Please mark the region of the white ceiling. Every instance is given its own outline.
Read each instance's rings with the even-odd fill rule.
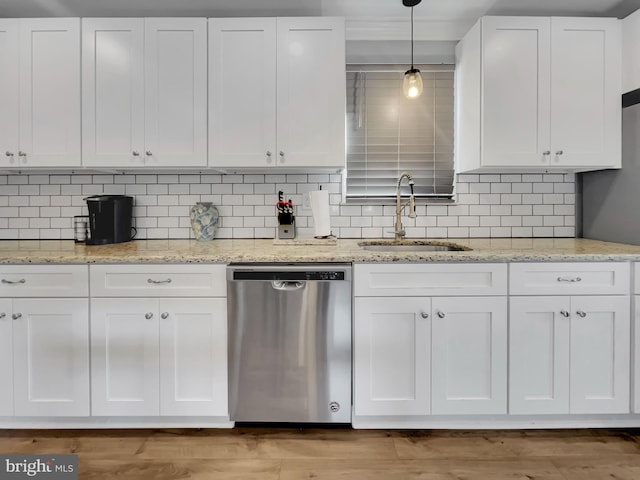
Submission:
[[[114,16],[194,16],[218,17],[239,16],[345,16],[347,21],[347,40],[395,40],[406,39],[409,16],[409,9],[403,6],[401,0],[0,0],[0,17],[38,17],[61,16],[97,17]],[[640,7],[640,0],[423,0],[414,10],[416,40],[437,41],[457,41],[481,15],[525,15],[614,16],[623,17]]]

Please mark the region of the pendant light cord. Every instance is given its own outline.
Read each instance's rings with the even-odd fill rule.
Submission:
[[[414,12],[414,8],[412,5],[411,10],[411,68],[413,71],[414,67],[414,21],[413,16]]]

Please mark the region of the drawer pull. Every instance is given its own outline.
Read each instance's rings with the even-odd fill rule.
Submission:
[[[153,317],[153,313],[149,312],[144,315],[147,320],[151,319]]]
[[[421,312],[420,314],[423,319],[427,319],[429,316],[430,315],[426,312]]]
[[[6,313],[2,312],[0,312],[0,319],[2,319],[6,317]]]
[[[21,318],[22,316],[22,314],[20,313],[16,313],[12,314],[12,320],[17,320]]]
[[[172,282],[171,278],[168,278],[164,280],[154,280],[150,278],[146,281],[150,284],[168,284]]]
[[[576,314],[582,318],[584,318],[588,315],[583,311],[578,310],[576,313],[578,313]]]
[[[161,314],[161,318],[163,319],[167,319],[169,317],[169,313],[168,312],[164,312]]]
[[[557,279],[558,282],[566,282],[575,283],[580,282],[582,281],[581,277],[565,277],[559,276]]]
[[[441,318],[445,318],[445,313],[441,311],[438,311],[437,314],[438,317]]]
[[[26,282],[25,278],[16,281],[13,281],[5,279],[3,279],[0,281],[4,284],[12,285],[21,284],[25,284]]]
[[[563,317],[568,318],[570,314],[569,313],[569,312],[565,310],[561,310],[560,313]]]

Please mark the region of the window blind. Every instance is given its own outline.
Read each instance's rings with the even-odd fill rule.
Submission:
[[[408,170],[415,180],[415,197],[432,198],[451,198],[453,193],[454,170],[453,157],[454,131],[454,77],[453,66],[416,65],[422,72],[424,87],[422,95],[414,99],[406,99],[402,92],[402,79],[406,67],[361,65],[347,65],[347,155],[346,196],[351,199],[384,198],[395,198],[398,174]],[[408,194],[408,189],[403,181],[403,194]]]

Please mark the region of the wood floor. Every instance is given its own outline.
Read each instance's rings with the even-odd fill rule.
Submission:
[[[79,455],[79,479],[156,480],[179,479],[342,480],[473,480],[477,479],[508,480],[552,479],[557,480],[640,480],[640,431],[606,430],[512,431],[373,431],[369,430],[238,428],[231,430],[146,430],[62,431],[0,430],[0,453],[49,454],[75,453]]]

